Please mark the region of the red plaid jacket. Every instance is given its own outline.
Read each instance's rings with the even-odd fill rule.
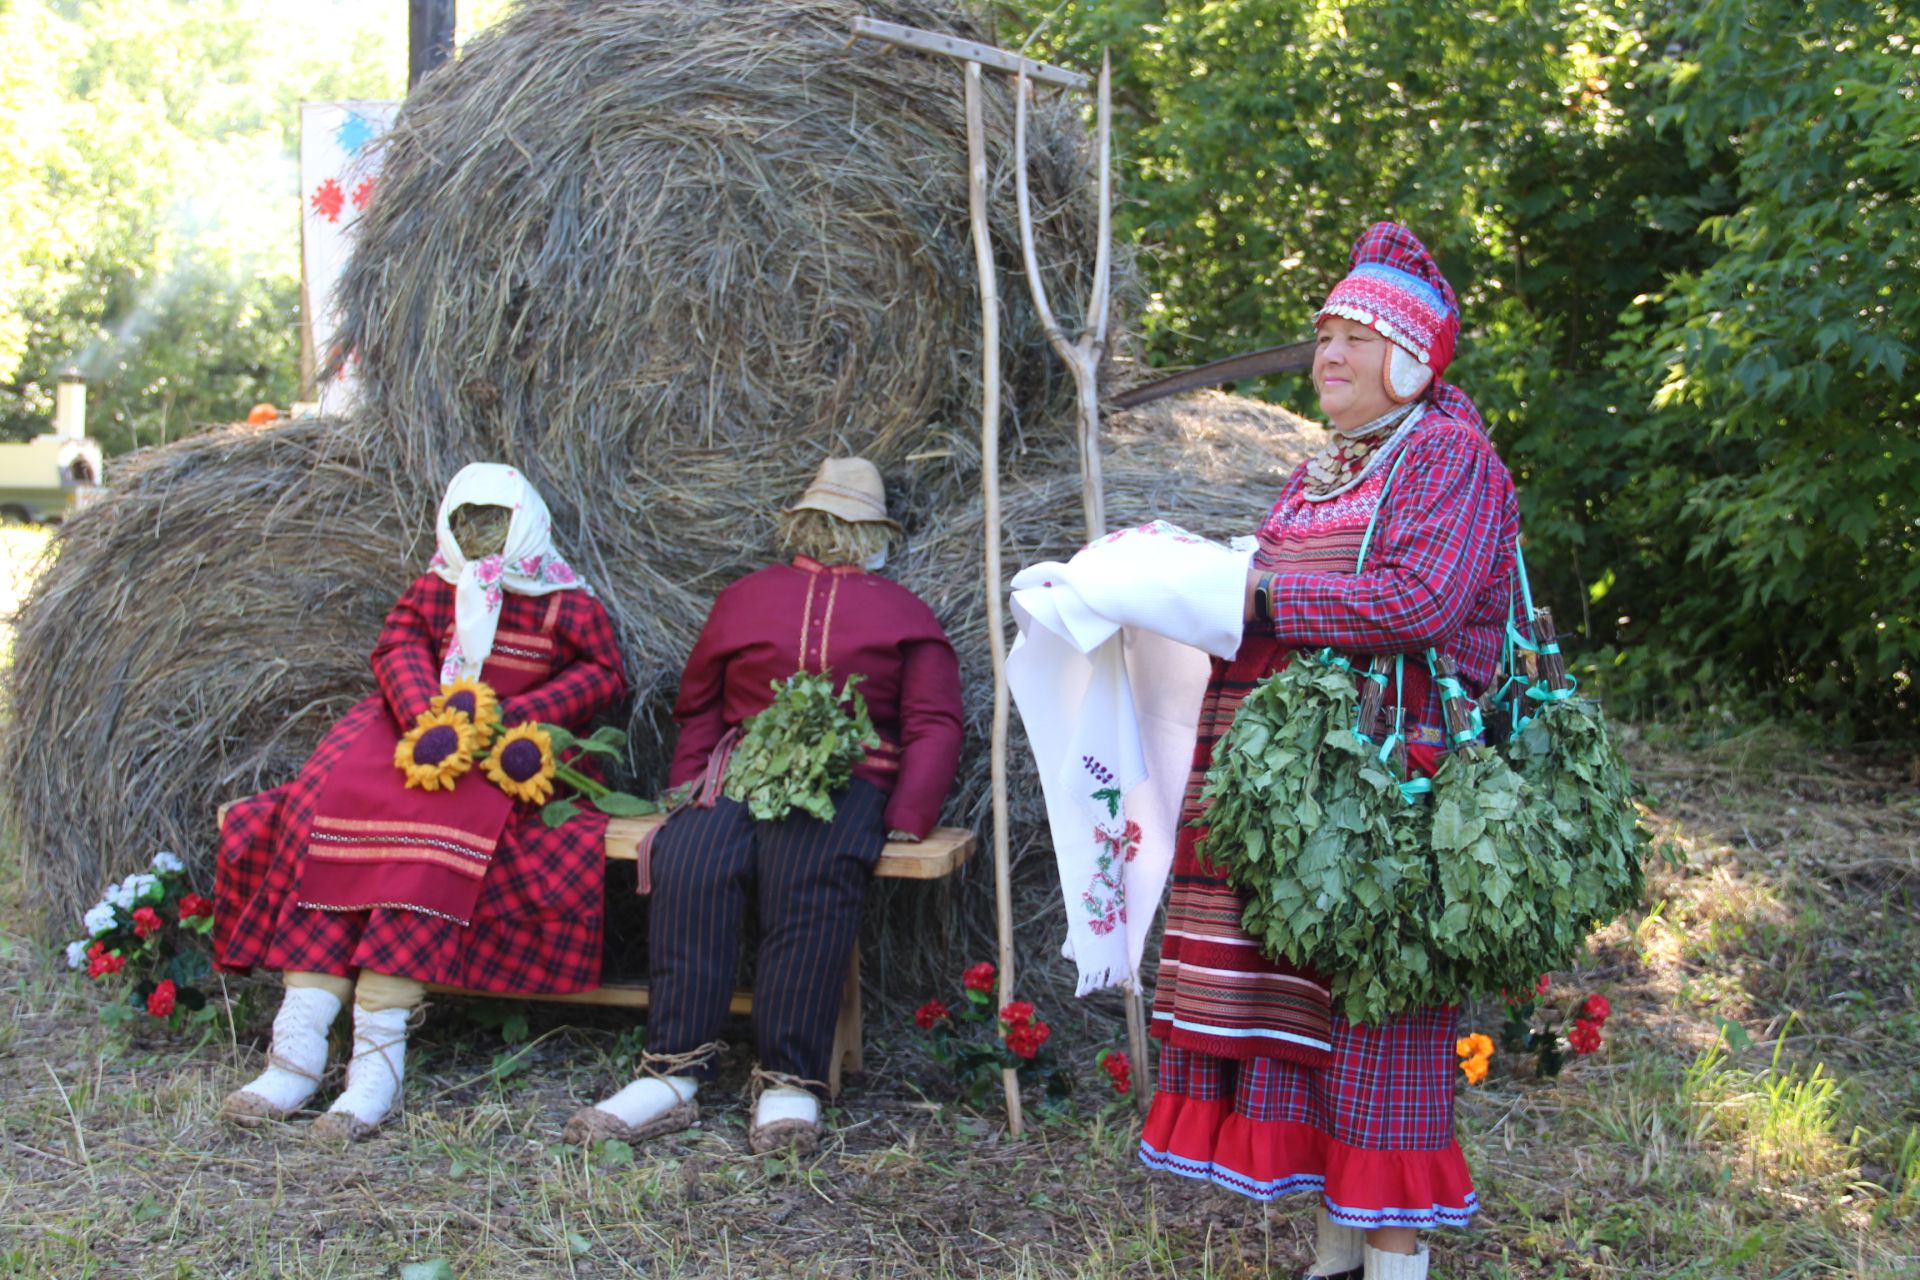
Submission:
[[[698,777],[723,734],[772,703],[772,685],[799,671],[831,671],[837,681],[856,673],[865,677],[858,687],[884,744],[853,771],[891,793],[884,818],[888,828],[924,837],[934,826],[956,771],[963,738],[958,661],[933,611],[907,588],[853,565],[825,566],[803,555],[791,565],[772,565],[731,584],[719,594],[686,664],[674,712],[680,730],[669,782],[677,787]]]
[[[560,673],[530,692],[503,699],[503,717],[509,725],[531,720],[578,728],[626,695],[627,687],[615,634],[604,606],[583,590],[564,590],[547,597],[507,597],[522,614],[529,603],[543,611],[557,601],[560,609],[552,632],[559,647]],[[418,577],[388,615],[370,659],[378,686],[397,724],[409,727],[440,691],[440,657],[455,622],[455,589],[435,574]]]
[[[1493,678],[1499,660],[1511,595],[1516,589],[1514,547],[1520,521],[1511,476],[1483,431],[1474,424],[1432,410],[1404,447],[1408,453],[1384,498],[1362,573],[1358,574],[1278,573],[1271,592],[1274,636],[1302,649],[1330,646],[1350,654],[1419,654],[1431,647],[1452,656],[1470,693],[1479,694]],[[1415,723],[1441,725],[1438,691],[1431,686],[1422,661],[1406,663],[1406,710]],[[1304,465],[1291,475],[1274,510],[1278,516],[1297,500],[1305,481]]]

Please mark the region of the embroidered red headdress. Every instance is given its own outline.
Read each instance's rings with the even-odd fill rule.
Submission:
[[[1394,345],[1393,357],[1387,365],[1388,393],[1401,403],[1416,397],[1445,370],[1454,353],[1460,329],[1460,312],[1455,292],[1424,245],[1408,228],[1385,221],[1373,224],[1356,242],[1351,253],[1349,274],[1336,286],[1314,318],[1316,327],[1326,316],[1338,316],[1373,328]]]

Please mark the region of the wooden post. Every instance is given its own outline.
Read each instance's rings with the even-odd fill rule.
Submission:
[[[981,454],[985,548],[986,610],[994,688],[990,764],[999,959],[999,988],[1002,1007],[1014,998],[1014,960],[1010,882],[1007,774],[1009,691],[1005,673],[1006,651],[1003,624],[999,482],[1000,341],[997,281],[988,220],[988,174],[984,140],[981,65],[976,61],[965,62],[965,113],[968,135],[969,210],[980,290],[982,379]],[[1016,1071],[1004,1069],[1003,1084],[1011,1135],[1021,1137],[1024,1121]]]
[[[408,86],[410,92],[421,78],[450,59],[454,51],[455,35],[455,0],[409,0],[409,67]]]
[[[1072,375],[1076,389],[1076,415],[1082,479],[1083,516],[1089,543],[1105,534],[1104,491],[1099,438],[1098,370],[1105,351],[1110,291],[1110,226],[1111,204],[1110,144],[1110,61],[1104,53],[1097,106],[1096,144],[1098,171],[1098,224],[1095,268],[1079,337],[1070,341],[1062,330],[1050,304],[1037,259],[1028,174],[1026,131],[1029,81],[1024,67],[1017,72],[1015,127],[1015,168],[1017,205],[1024,268],[1036,313],[1052,347]]]

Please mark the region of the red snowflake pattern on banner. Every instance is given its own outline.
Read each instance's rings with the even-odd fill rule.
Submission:
[[[364,211],[368,206],[371,200],[374,188],[374,180],[370,177],[362,180],[355,188],[351,196],[352,202],[357,210]]]
[[[312,207],[330,222],[337,222],[345,202],[345,198],[335,179],[329,178],[322,182],[311,197]]]

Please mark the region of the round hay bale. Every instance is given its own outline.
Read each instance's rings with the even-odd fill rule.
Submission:
[[[647,606],[621,617],[640,695],[673,682],[715,588],[758,562],[776,510],[827,454],[864,453],[886,472],[894,506],[908,528],[976,489],[980,351],[960,63],[848,38],[861,13],[992,43],[993,25],[971,6],[927,0],[794,0],[752,5],[705,0],[529,0],[419,86],[383,143],[383,169],[340,292],[368,420],[409,474],[442,480],[473,458],[512,460],[541,486],[584,572],[604,582],[645,566]],[[984,98],[994,186],[992,236],[1000,266],[1010,455],[1071,438],[1070,384],[1034,322],[1023,278],[1009,164],[1013,81],[987,74]],[[1079,99],[1051,91],[1038,95],[1029,133],[1040,251],[1063,323],[1075,324],[1094,258],[1096,211]]]
[[[72,930],[112,877],[144,866],[158,849],[173,849],[191,862],[198,883],[211,884],[214,805],[284,782],[297,770],[327,727],[372,688],[367,656],[410,565],[422,565],[432,532],[410,496],[370,461],[365,437],[335,421],[305,420],[285,424],[223,428],[123,460],[110,497],[65,522],[53,542],[54,557],[18,614],[0,754],[12,831],[22,851],[28,899],[51,929]]]

